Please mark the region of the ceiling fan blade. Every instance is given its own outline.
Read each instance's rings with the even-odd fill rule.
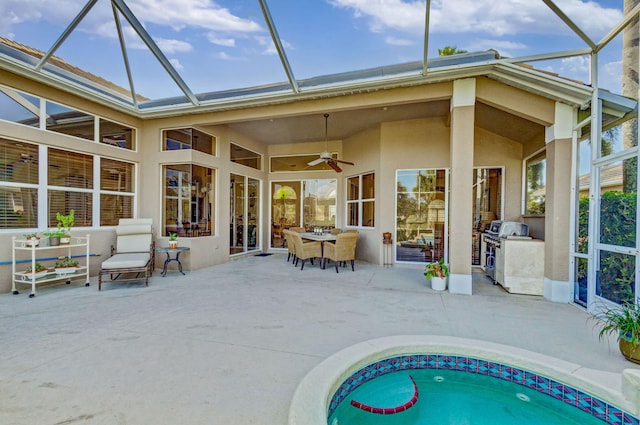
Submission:
[[[325,159],[321,158],[319,158],[309,162],[308,163],[307,165],[312,166],[318,165],[319,164],[325,161]]]
[[[356,165],[352,162],[336,159],[333,159],[333,161],[337,162],[351,165]]]
[[[336,160],[331,160],[327,161],[327,164],[337,172],[342,172],[342,170],[335,161]]]

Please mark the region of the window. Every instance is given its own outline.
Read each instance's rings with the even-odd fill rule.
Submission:
[[[347,226],[362,227],[374,227],[375,223],[375,194],[374,190],[375,176],[374,172],[362,175],[351,177],[347,179]]]
[[[193,128],[183,128],[179,129],[164,130],[162,133],[163,145],[163,150],[168,151],[190,149],[196,150],[210,155],[214,155],[216,148],[216,138],[208,134]]]
[[[174,232],[183,237],[198,237],[212,235],[215,228],[213,211],[215,211],[215,171],[210,168],[189,164],[164,165],[164,183],[163,212],[164,236]]]
[[[37,203],[38,177],[38,145],[9,140],[0,138],[0,228],[4,229],[13,228],[38,228]]]
[[[46,122],[46,129],[52,131],[69,135],[93,141],[95,140],[95,134],[94,127],[95,117],[80,111],[49,101],[46,101],[46,108],[47,117]]]
[[[330,170],[334,170],[324,161],[314,165],[309,165],[309,163],[318,159],[319,158],[318,154],[311,154],[307,155],[279,156],[273,156],[270,158],[271,172],[292,172]],[[337,159],[337,154],[333,153],[332,158]]]
[[[75,226],[92,226],[93,222],[92,212],[93,200],[93,156],[50,148],[48,152],[48,226],[53,228],[57,224],[56,213],[68,214],[71,209],[75,211]]]
[[[0,86],[0,119],[6,120],[12,122],[26,125],[34,127],[39,127],[39,119],[40,99],[22,92],[9,88]]]
[[[134,175],[135,168],[134,164],[103,158],[100,163],[100,226],[114,226],[118,224],[120,218],[133,218],[134,192]]]
[[[99,142],[102,143],[130,150],[135,150],[135,129],[132,128],[125,125],[120,124],[101,118],[99,120]]]
[[[544,151],[533,156],[525,161],[526,167],[526,191],[525,214],[532,215],[544,215],[545,211],[546,183],[546,159]]]
[[[233,143],[231,143],[230,146],[231,150],[230,154],[230,158],[231,162],[237,163],[243,165],[259,170],[261,170],[261,161],[262,157],[261,155],[250,150],[244,148]]]
[[[337,180],[304,180],[302,185],[303,195],[303,227],[308,228],[318,227],[329,228],[335,227],[336,215]]]

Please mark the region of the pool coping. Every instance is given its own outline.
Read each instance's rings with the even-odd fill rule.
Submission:
[[[424,335],[402,335],[375,339],[356,344],[337,352],[320,363],[305,376],[295,391],[290,407],[288,425],[326,425],[329,406],[332,397],[342,383],[359,370],[379,360],[396,356],[423,353],[474,357],[512,366],[530,371],[576,388],[628,412],[635,416],[639,414],[640,383],[640,369],[626,369],[623,374],[600,371],[583,367],[577,364],[515,347],[478,340],[446,336]]]

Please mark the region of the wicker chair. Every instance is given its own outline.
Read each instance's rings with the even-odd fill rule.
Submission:
[[[293,238],[290,235],[291,231],[287,229],[282,230],[284,237],[284,242],[283,244],[287,247],[288,251],[287,261],[288,263],[291,258],[293,260],[292,263],[295,264],[296,256],[295,249],[295,245],[291,239]]]
[[[297,266],[298,261],[302,259],[301,269],[299,270],[303,270],[304,266],[306,260],[310,260],[313,266],[313,258],[322,258],[322,247],[321,242],[316,241],[312,242],[303,243],[302,239],[299,233],[295,232],[290,232],[290,242],[293,242],[294,246],[296,259],[294,264]]]
[[[339,271],[338,267],[339,263],[349,261],[351,262],[352,271],[355,271],[354,265],[355,263],[355,253],[358,234],[355,232],[346,232],[337,235],[336,244],[326,243],[324,247],[324,267],[327,259],[334,261],[337,274]]]
[[[152,229],[152,219],[121,219],[116,229],[116,246],[111,246],[111,257],[102,263],[99,275],[98,289],[101,290],[103,275],[110,275],[110,281],[118,281],[145,280],[145,286],[148,286],[148,279],[152,274],[155,267],[155,248]]]

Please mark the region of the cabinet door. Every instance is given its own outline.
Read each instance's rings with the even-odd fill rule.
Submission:
[[[504,266],[505,262],[504,257],[505,256],[504,243],[500,248],[496,247],[495,252],[495,281],[500,284],[504,285]]]

